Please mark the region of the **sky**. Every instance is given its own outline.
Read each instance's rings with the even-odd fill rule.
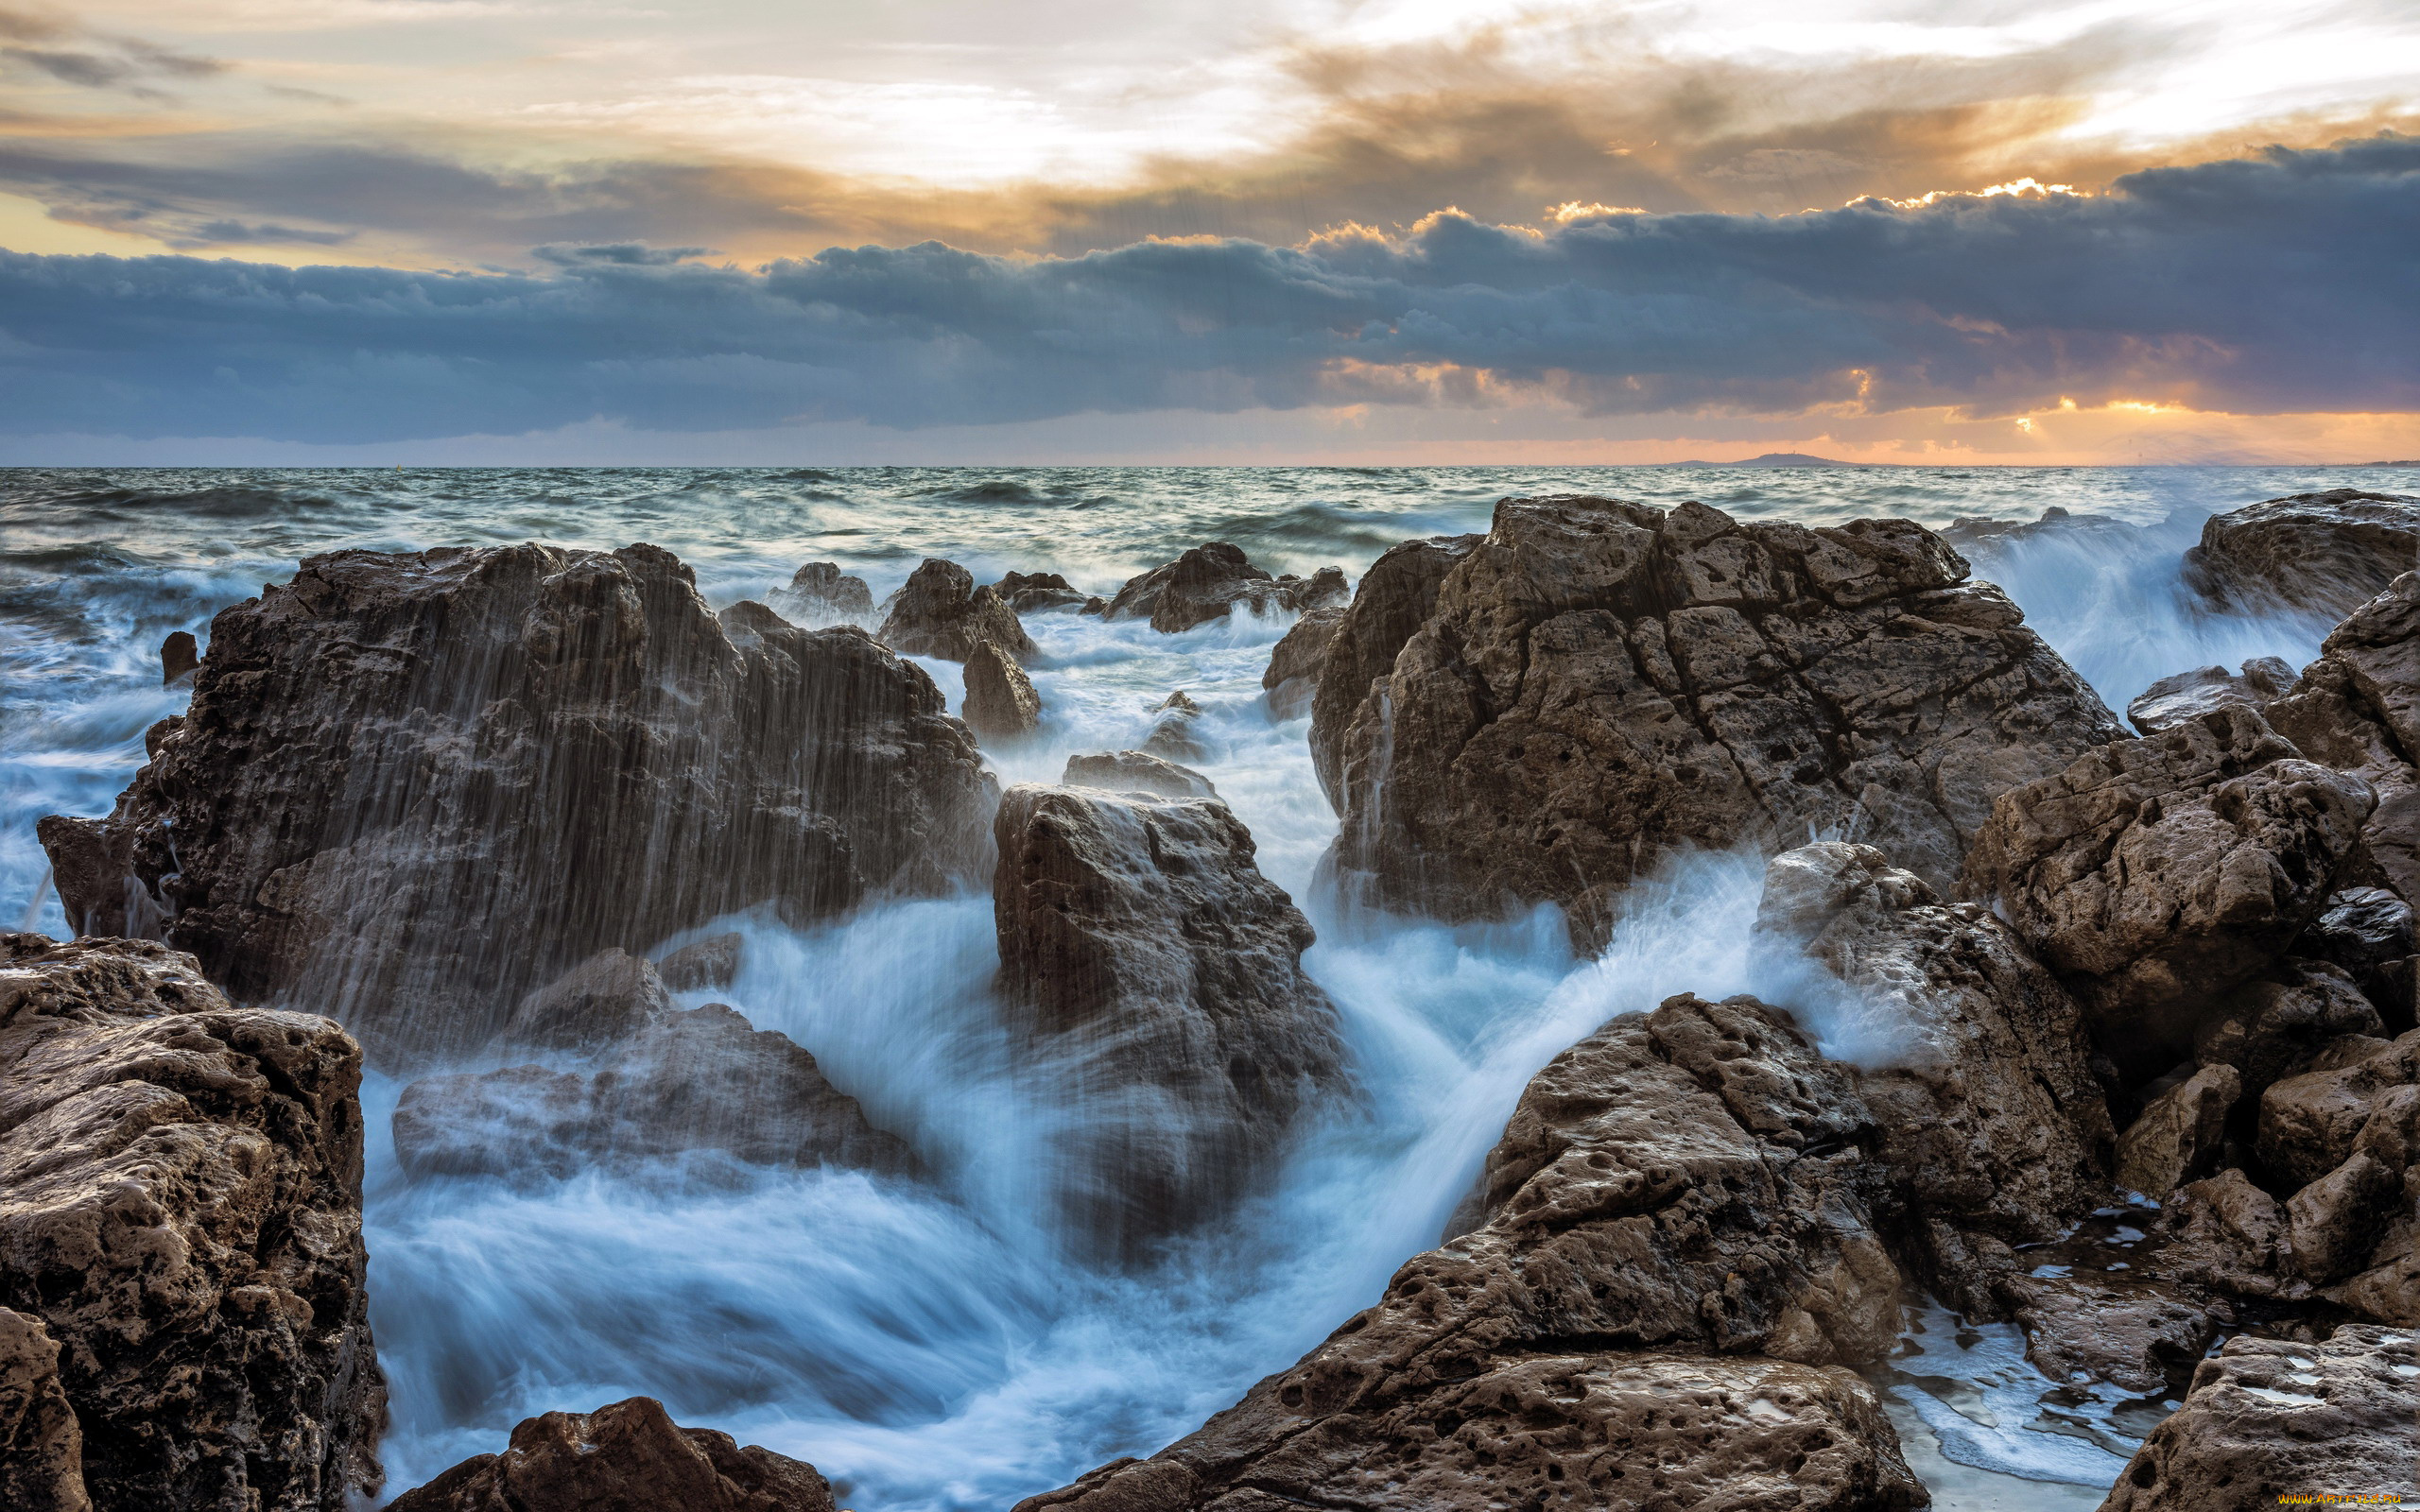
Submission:
[[[2338,461],[2420,456],[2420,16],[2410,0],[1672,0],[1562,4],[1431,0],[876,0],[850,5],[696,0],[674,7],[551,0],[0,0],[0,462],[1649,462],[1794,450],[1857,460],[2023,463]]]

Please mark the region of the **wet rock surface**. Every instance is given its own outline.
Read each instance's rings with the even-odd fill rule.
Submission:
[[[726,933],[701,938],[666,954],[654,963],[660,978],[668,991],[681,992],[718,988],[727,986],[736,977],[743,954],[744,937],[736,933]]]
[[[2320,660],[2307,667],[2290,694],[2265,711],[2272,724],[2308,758],[2366,781],[2377,797],[2348,882],[2390,888],[2410,904],[2420,899],[2420,772],[2413,764],[2420,751],[2420,574],[2406,574],[2346,618],[2325,640]]]
[[[1173,561],[1129,579],[1103,609],[1108,620],[1147,619],[1153,629],[1171,634],[1228,616],[1238,604],[1260,615],[1284,610],[1304,612],[1342,604],[1348,593],[1340,568],[1323,567],[1309,578],[1273,575],[1250,561],[1241,549],[1226,541],[1212,541],[1189,549]]]
[[[2238,1336],[2200,1366],[2184,1406],[2152,1433],[2102,1505],[2104,1512],[2249,1512],[2295,1496],[2401,1493],[2408,1496],[2420,1469],[2420,1354],[2410,1331],[2349,1324],[2318,1344]]]
[[[768,594],[768,605],[790,622],[807,629],[822,628],[840,624],[862,624],[873,619],[874,604],[870,588],[862,578],[842,573],[836,562],[810,562],[800,567],[787,585]]]
[[[1010,572],[991,586],[993,592],[1015,612],[1023,614],[1081,608],[1088,600],[1088,595],[1072,586],[1059,574]]]
[[[677,1426],[659,1402],[642,1396],[602,1407],[592,1413],[549,1412],[516,1425],[504,1453],[475,1455],[392,1502],[392,1512],[836,1512],[831,1487],[814,1467],[752,1445],[744,1447],[719,1431]]]
[[[2140,734],[2152,734],[2232,705],[2261,709],[2289,693],[2297,676],[2291,667],[2281,659],[2271,657],[2245,662],[2238,675],[2218,666],[2205,667],[2158,679],[2127,705],[2127,718]]]
[[[81,1431],[60,1377],[58,1347],[38,1316],[0,1308],[0,1504],[19,1512],[90,1512],[92,1503],[83,1485]]]
[[[1061,784],[1106,789],[1115,792],[1134,792],[1173,799],[1218,798],[1215,787],[1207,778],[1190,768],[1146,752],[1130,750],[1071,756],[1063,770]]]
[[[1200,704],[1182,689],[1172,693],[1151,711],[1153,718],[1143,747],[1147,753],[1173,762],[1198,762],[1209,755],[1198,729],[1202,712]]]
[[[875,639],[900,653],[964,662],[977,646],[990,642],[1022,663],[1036,653],[1017,616],[990,585],[977,587],[968,570],[945,559],[926,558],[887,603],[887,612]]]
[[[441,1053],[483,1043],[522,994],[609,945],[637,950],[720,914],[769,901],[794,919],[827,916],[876,889],[937,890],[984,861],[987,783],[977,749],[928,678],[852,628],[804,632],[753,603],[711,614],[678,559],[650,546],[603,553],[519,546],[404,554],[341,552],[306,560],[293,581],[220,613],[188,713],[170,723],[109,819],[43,819],[41,828],[70,918],[93,934],[160,933],[239,998],[302,1001],[333,1012],[379,1055]]]
[[[1695,503],[1667,512],[1616,500],[1564,496],[1503,501],[1489,537],[1445,576],[1434,610],[1357,706],[1338,765],[1342,818],[1334,868],[1370,902],[1457,919],[1494,917],[1511,902],[1551,901],[1564,906],[1581,944],[1602,940],[1616,892],[1669,848],[1759,844],[1777,851],[1815,829],[1874,843],[1936,887],[1946,889],[1996,792],[2058,769],[2118,733],[2115,720],[1996,588],[1966,582],[1966,563],[1921,525],[1884,520],[1824,528],[1737,521]]]
[[[1306,612],[1276,644],[1262,679],[1272,717],[1282,719],[1297,718],[1308,713],[1329,651],[1346,610],[1338,605]]]
[[[146,940],[52,941],[36,935],[0,935],[0,1307],[36,1323],[57,1346],[55,1380],[80,1426],[82,1486],[95,1507],[181,1512],[240,1506],[273,1512],[343,1512],[350,1493],[376,1491],[375,1444],[386,1410],[367,1320],[361,1209],[360,1050],[327,1018],[233,1006],[188,956]],[[12,1333],[19,1441],[60,1445],[54,1399],[41,1382],[41,1343],[21,1321]],[[63,1498],[60,1477],[12,1465],[15,1487]]]
[[[1043,703],[1031,680],[1020,664],[997,644],[988,641],[975,646],[965,658],[965,691],[961,713],[966,724],[979,734],[997,739],[1011,739],[1031,733],[1039,725]]]
[[[2144,1075],[2186,1054],[2215,999],[2272,964],[2324,907],[2357,844],[2374,799],[2366,783],[2307,760],[2248,708],[2229,707],[2154,735],[2103,746],[2063,770],[2002,793],[1968,857],[1961,889],[1969,897],[1995,900],[2038,958],[2063,975],[2094,1015],[2096,1034],[2122,1066]]]
[[[1313,695],[1311,746],[1315,766],[1332,805],[1342,810],[1344,746],[1347,733],[1374,681],[1390,674],[1402,648],[1434,611],[1445,576],[1487,538],[1479,535],[1436,537],[1401,542],[1382,554],[1361,577],[1330,643]]]
[[[163,643],[160,653],[162,664],[162,686],[170,686],[190,676],[199,666],[200,657],[197,639],[191,632],[180,630],[171,633]]]
[[[2205,523],[2199,546],[2187,554],[2186,576],[2213,599],[2230,608],[2256,612],[2283,607],[2345,615],[2386,588],[2393,579],[2420,566],[2420,498],[2366,491],[2346,488],[2278,498],[2213,516]]]
[[[1060,1196],[1075,1228],[1104,1253],[1128,1254],[1219,1211],[1263,1172],[1297,1117],[1348,1085],[1333,1005],[1299,965],[1314,934],[1286,893],[1259,874],[1247,828],[1217,799],[1165,799],[1094,788],[1017,784],[1006,792],[995,822],[999,859],[994,888],[1002,996],[1033,1055],[1063,1074],[1083,1118],[1070,1136],[1067,1181]]]

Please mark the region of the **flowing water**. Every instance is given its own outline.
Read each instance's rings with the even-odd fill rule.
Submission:
[[[1013,1050],[989,988],[996,959],[987,896],[884,903],[804,933],[748,917],[740,976],[711,995],[811,1049],[834,1082],[917,1148],[938,1177],[923,1186],[708,1160],[546,1182],[403,1175],[386,1137],[399,1084],[373,1073],[364,1090],[372,1137],[366,1193],[375,1331],[393,1396],[389,1486],[406,1488],[469,1453],[494,1449],[522,1416],[648,1393],[676,1415],[815,1462],[868,1512],[999,1507],[1120,1453],[1153,1452],[1287,1364],[1378,1293],[1400,1262],[1436,1243],[1530,1074],[1606,1018],[1681,991],[1792,990],[1752,975],[1746,944],[1762,867],[1749,855],[1685,856],[1638,887],[1605,955],[1575,962],[1550,911],[1486,930],[1329,917],[1310,877],[1336,823],[1310,771],[1304,720],[1272,720],[1258,680],[1285,621],[1239,616],[1175,636],[1063,612],[1028,616],[1046,720],[1037,738],[991,757],[1004,782],[1055,779],[1069,753],[1137,746],[1160,699],[1181,688],[1202,705],[1203,770],[1253,831],[1262,869],[1302,902],[1322,933],[1305,966],[1337,1000],[1364,1095],[1330,1109],[1298,1139],[1281,1177],[1242,1213],[1137,1271],[1105,1272],[1076,1261],[1049,1221],[1048,1163],[1063,1114]],[[2126,529],[2039,532],[1972,553],[2115,708],[2163,674],[2264,654],[2308,662],[2326,626],[2204,614],[2180,589],[2177,561],[2208,513],[2289,492],[2346,485],[2420,492],[2420,470],[903,469],[0,471],[0,919],[63,934],[32,825],[42,813],[102,814],[143,758],[142,731],[186,696],[160,687],[156,647],[320,551],[538,541],[589,547],[650,540],[688,560],[710,602],[763,597],[806,559],[834,559],[885,594],[925,555],[948,556],[988,580],[1008,570],[1052,570],[1097,593],[1205,539],[1233,540],[1271,571],[1358,570],[1400,539],[1480,529],[1501,495],[1584,490],[1668,505],[1694,497],[1745,517],[2030,520],[2055,507]],[[1946,1509],[2092,1507],[2145,1413],[2058,1414],[2010,1330],[1968,1327],[1927,1309],[1884,1380],[1910,1458]],[[1813,999],[1800,1003],[1832,1054],[1887,1057],[1892,1026]],[[959,668],[922,662],[957,704]]]

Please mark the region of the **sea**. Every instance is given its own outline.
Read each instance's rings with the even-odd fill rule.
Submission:
[[[1102,1268],[1053,1228],[1046,1178],[1063,1110],[1022,1071],[991,988],[997,963],[988,895],[885,902],[805,931],[747,914],[738,979],[684,1004],[720,1000],[795,1040],[937,1175],[925,1183],[702,1162],[542,1179],[405,1175],[387,1130],[401,1084],[373,1070],[363,1088],[372,1139],[364,1191],[374,1332],[391,1393],[389,1494],[502,1443],[522,1417],[649,1394],[677,1417],[816,1463],[850,1507],[893,1512],[1001,1509],[1119,1454],[1149,1453],[1192,1429],[1376,1297],[1398,1264],[1437,1242],[1530,1074],[1605,1020],[1686,990],[1713,997],[1757,987],[1746,944],[1762,867],[1753,854],[1678,855],[1640,885],[1603,955],[1577,960],[1552,910],[1482,928],[1399,919],[1340,928],[1312,876],[1338,822],[1311,772],[1305,719],[1275,716],[1259,679],[1288,618],[1242,612],[1176,636],[1063,611],[1028,616],[1046,722],[1034,739],[989,757],[1003,782],[1055,780],[1068,754],[1137,746],[1159,701],[1183,689],[1202,707],[1203,771],[1253,833],[1262,869],[1295,897],[1322,934],[1305,965],[1338,1003],[1361,1092],[1312,1121],[1271,1184],[1230,1221],[1136,1268]],[[885,596],[926,556],[959,561],[986,582],[1009,571],[1051,571],[1098,594],[1203,541],[1232,541],[1271,572],[1359,571],[1403,539],[1484,530],[1497,499],[1568,491],[1819,524],[1895,515],[1929,524],[2054,520],[2058,528],[1957,538],[2115,711],[2162,675],[2267,655],[2308,662],[2326,623],[2212,612],[2179,573],[2207,517],[2266,498],[2340,487],[2420,494],[2420,466],[2256,468],[651,468],[0,470],[0,922],[64,934],[33,825],[43,814],[104,815],[144,758],[143,732],[188,697],[161,680],[159,650],[320,553],[524,541],[606,549],[644,540],[679,555],[712,605],[766,598],[807,560],[835,561]],[[1874,1371],[1910,1457],[1945,1512],[2091,1509],[2167,1402],[2041,1379],[2010,1325],[1968,1323],[1916,1297],[1898,1357]],[[1872,1040],[1873,1023],[1815,1023],[1835,1052]],[[959,668],[920,660],[957,707]]]

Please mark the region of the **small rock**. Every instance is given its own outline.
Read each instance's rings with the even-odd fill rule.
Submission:
[[[965,658],[965,690],[960,717],[979,734],[995,739],[1011,739],[1030,733],[1038,727],[1042,706],[1038,693],[1024,668],[996,644],[988,641],[975,646]]]
[[[2159,679],[2126,706],[2129,721],[2146,736],[2202,716],[2231,704],[2258,709],[2288,694],[2296,679],[2292,668],[2281,659],[2271,657],[2245,662],[2240,676],[2228,674],[2221,666],[2210,666]]]
[[[727,1433],[675,1426],[659,1401],[639,1396],[583,1414],[550,1412],[517,1424],[505,1452],[469,1458],[390,1503],[390,1512],[836,1512],[830,1486],[813,1467],[752,1445],[742,1448]]]
[[[197,639],[191,632],[180,630],[171,633],[163,644],[160,651],[163,672],[163,686],[169,686],[192,675],[201,665]]]
[[[1203,760],[1208,752],[1194,729],[1201,712],[1200,705],[1183,690],[1171,694],[1151,712],[1156,715],[1143,747],[1145,752],[1172,761],[1192,762]]]
[[[862,578],[843,574],[836,562],[808,562],[800,568],[787,586],[768,594],[768,605],[790,622],[806,628],[821,628],[838,624],[858,624],[871,619],[874,607],[870,588]]]
[[[2296,1299],[2308,1296],[2308,1285],[2287,1272],[2287,1215],[2277,1200],[2252,1183],[2241,1170],[2233,1168],[2178,1190],[2166,1201],[2160,1222],[2164,1240],[2158,1262],[2160,1273],[2187,1283],[2248,1297]]]
[[[2234,1066],[2220,1064],[2204,1066],[2186,1080],[2155,1097],[2118,1140],[2116,1175],[2121,1187],[2160,1201],[2176,1188],[2203,1175],[2218,1157],[2225,1121],[2242,1091],[2242,1075]]]
[[[1136,792],[1172,799],[1217,798],[1217,791],[1209,780],[1194,770],[1143,751],[1124,751],[1070,756],[1061,779],[1063,785],[1093,787],[1123,792]]]
[[[656,971],[666,989],[677,992],[715,989],[728,986],[737,975],[744,938],[735,931],[700,939],[668,954],[655,963]]]
[[[667,987],[653,965],[614,947],[596,954],[570,972],[526,996],[515,1007],[501,1037],[506,1044],[531,1049],[587,1050],[630,1037],[648,1022],[673,1010]]]
[[[2199,546],[2186,554],[2186,573],[2208,596],[2228,607],[2253,611],[2282,607],[2345,615],[2386,588],[2394,577],[2420,566],[2420,498],[2366,491],[2346,488],[2274,499],[2214,516],[2205,523]]]
[[[1071,587],[1063,576],[1047,573],[1027,574],[1011,572],[991,586],[995,593],[1013,610],[1020,614],[1046,611],[1081,606],[1088,602],[1088,595]]]
[[[2334,1042],[2317,1057],[2316,1069],[2274,1083],[2261,1095],[2256,1149],[2263,1166],[2295,1187],[2313,1181],[2341,1165],[2350,1154],[2379,1095],[2393,1088],[2420,1082],[2420,1030],[2413,1030],[2391,1043],[2355,1035]]]
[[[1272,718],[1293,719],[1308,713],[1327,654],[1346,612],[1342,607],[1330,607],[1306,612],[1276,644],[1262,680]]]
[[[979,644],[990,642],[1019,662],[1031,660],[1036,650],[1014,612],[990,586],[976,587],[968,570],[942,558],[925,558],[889,602],[889,610],[876,638],[902,654],[964,662]]]
[[[1323,567],[1310,578],[1276,577],[1251,562],[1241,549],[1228,542],[1215,541],[1188,549],[1178,559],[1130,579],[1102,610],[1109,620],[1148,618],[1153,629],[1173,634],[1226,616],[1240,603],[1256,614],[1287,610],[1302,612],[1341,603],[1347,591],[1340,568]]]
[[[2110,1383],[2130,1393],[2146,1396],[2163,1395],[2179,1377],[2187,1376],[2215,1337],[2216,1326],[2206,1312],[2156,1280],[2079,1273],[2064,1278],[2018,1278],[2002,1284],[2023,1299],[2014,1317],[2027,1337],[2028,1354],[2049,1380],[2067,1384],[2081,1376]]]

